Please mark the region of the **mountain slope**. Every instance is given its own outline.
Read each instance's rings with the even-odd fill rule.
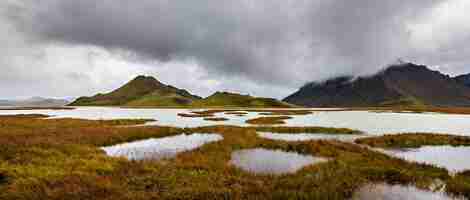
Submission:
[[[98,94],[92,97],[81,97],[71,104],[71,106],[182,106],[190,104],[192,101],[200,99],[200,97],[193,95],[186,91],[162,83],[153,77],[145,76],[138,76],[123,86],[107,94]]]
[[[248,95],[243,95],[234,93],[224,92],[217,92],[199,101],[192,102],[194,107],[251,107],[258,108],[256,107],[263,108],[282,108],[293,107],[293,105],[271,98],[255,97]]]
[[[274,108],[287,107],[293,107],[289,104],[272,98],[263,98],[224,92],[217,92],[207,98],[203,98],[190,94],[188,91],[176,88],[172,86],[163,84],[153,77],[139,76],[123,86],[107,94],[100,94],[90,97],[81,97],[69,105],[74,106],[118,106],[141,107],[186,107],[190,108],[199,107],[254,107],[258,108],[263,107],[270,107]]]
[[[464,75],[460,75],[453,78],[456,81],[467,86],[468,87],[470,87],[470,74],[462,74]]]
[[[328,80],[321,83],[311,83],[304,86],[298,91],[284,99],[286,102],[298,105],[313,107],[357,107],[375,106],[418,105],[453,106],[470,106],[470,89],[453,79],[436,71],[429,70],[426,66],[404,63],[406,64],[394,65],[372,76],[355,78],[349,77],[340,77]]]

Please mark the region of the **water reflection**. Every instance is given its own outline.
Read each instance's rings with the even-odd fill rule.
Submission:
[[[385,153],[390,155],[405,159],[405,160],[423,163],[434,165],[445,168],[452,172],[457,172],[465,170],[470,169],[470,159],[468,159],[468,155],[470,155],[470,147],[466,147],[462,146],[461,147],[445,146],[424,146],[420,148],[396,149],[379,150]]]
[[[294,173],[300,169],[308,165],[328,161],[328,159],[306,155],[302,155],[297,153],[291,152],[286,152],[279,150],[271,150],[260,148],[254,149],[240,150],[232,153],[232,160],[229,162],[240,168],[244,170],[259,174],[279,174]]]
[[[464,199],[462,198],[456,198],[448,196],[442,192],[435,192],[419,189],[413,186],[392,185],[384,184],[371,184],[363,187],[358,190],[353,196],[352,200],[453,200]]]
[[[445,133],[459,135],[468,135],[470,132],[470,115],[454,114],[445,114],[431,113],[427,114],[413,113],[379,113],[364,111],[315,111],[314,114],[306,115],[294,115],[292,119],[286,120],[286,124],[280,126],[313,126],[343,128],[348,128],[362,131],[369,134],[378,135],[398,133],[415,132]],[[229,119],[229,121],[216,122],[210,121],[206,121],[201,118],[186,118],[177,116],[178,113],[189,113],[196,110],[186,109],[138,109],[122,108],[100,107],[78,107],[77,109],[71,110],[0,110],[0,115],[13,114],[44,114],[54,116],[58,118],[107,119],[154,119],[158,121],[149,123],[151,125],[158,125],[184,127],[192,127],[224,124],[225,125],[248,126],[244,121],[261,116],[258,112],[254,112],[246,111],[247,114],[243,116],[237,116],[224,113],[217,113],[214,117],[221,117]]]
[[[102,148],[108,155],[116,157],[125,157],[131,160],[157,159],[170,158],[176,156],[178,153],[195,149],[207,143],[219,141],[223,139],[223,137],[217,134],[197,134],[185,135],[184,134],[180,135],[153,139],[149,139],[133,142],[120,144],[112,146]]]
[[[297,133],[293,134],[285,133],[280,133],[262,132],[258,132],[258,136],[259,136],[263,138],[275,140],[290,141],[298,141],[319,140],[337,140],[347,142],[352,142],[356,139],[365,137],[369,137],[371,136],[363,135],[341,134],[316,133]]]

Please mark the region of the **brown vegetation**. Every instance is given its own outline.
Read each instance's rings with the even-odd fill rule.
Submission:
[[[278,116],[274,117],[260,117],[252,119],[246,120],[246,123],[250,124],[259,125],[269,125],[284,124],[285,122],[284,120],[290,119],[293,117],[285,116]]]
[[[116,127],[117,124],[142,124],[143,120],[112,120],[98,121],[67,119],[51,119],[45,120],[34,117],[19,116],[0,117],[0,199],[48,200],[61,199],[73,200],[78,199],[237,199],[349,199],[355,190],[368,183],[381,182],[397,184],[414,184],[424,189],[437,179],[456,182],[449,191],[455,194],[468,195],[470,187],[457,179],[452,179],[444,169],[422,164],[411,163],[353,144],[336,141],[325,141],[287,142],[270,140],[257,137],[256,129],[231,126],[216,126],[196,128],[148,127]],[[99,147],[137,140],[175,135],[182,133],[216,133],[223,136],[224,140],[207,144],[196,150],[182,153],[172,159],[160,161],[131,161],[121,158],[107,157]],[[275,176],[258,175],[247,172],[229,164],[232,151],[249,148],[261,148],[276,149],[331,158],[329,162],[308,166],[294,174]]]

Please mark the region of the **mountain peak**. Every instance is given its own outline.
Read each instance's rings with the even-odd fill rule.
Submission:
[[[302,87],[300,90],[284,99],[286,102],[303,106],[336,107],[377,106],[402,105],[423,105],[421,104],[440,106],[466,106],[470,105],[470,89],[447,76],[437,71],[430,70],[427,66],[403,62],[391,65],[378,73],[370,76],[353,78],[347,77],[338,77],[324,81],[321,84],[315,83]]]

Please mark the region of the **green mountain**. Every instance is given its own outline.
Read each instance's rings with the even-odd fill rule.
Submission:
[[[123,86],[107,94],[100,94],[90,97],[81,97],[69,105],[74,106],[133,106],[140,107],[138,106],[172,107],[189,106],[194,101],[202,98],[191,94],[188,91],[176,88],[172,86],[163,84],[153,77],[147,76],[139,76],[134,79]]]
[[[192,105],[195,107],[241,107],[264,108],[277,108],[292,107],[292,105],[272,98],[255,97],[248,95],[243,95],[234,93],[224,92],[217,92],[212,95],[198,101],[194,101]]]
[[[190,94],[188,91],[176,88],[172,86],[163,84],[153,77],[143,76],[139,76],[134,79],[123,86],[107,94],[100,94],[90,97],[81,97],[69,105],[72,106],[118,106],[141,107],[226,107],[251,107],[255,108],[268,107],[272,108],[291,107],[293,105],[271,98],[264,98],[225,92],[217,92],[210,96],[204,99],[195,95]]]

